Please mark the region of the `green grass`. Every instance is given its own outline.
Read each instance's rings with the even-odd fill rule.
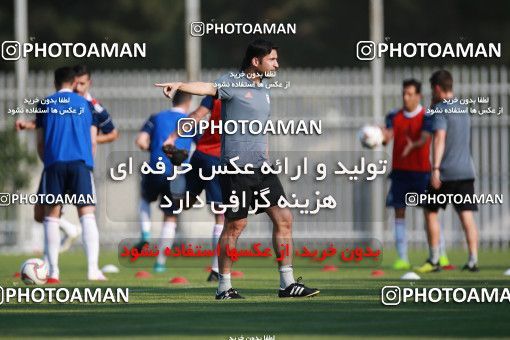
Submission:
[[[48,304],[0,304],[0,337],[139,337],[174,337],[179,339],[198,338],[226,339],[230,337],[276,335],[276,339],[350,338],[355,337],[463,337],[508,337],[510,333],[510,304],[458,304],[454,303],[424,304],[406,304],[395,307],[383,306],[380,301],[380,289],[387,284],[403,287],[510,287],[508,278],[501,273],[510,266],[510,253],[490,252],[480,254],[481,272],[476,274],[452,271],[422,275],[422,280],[414,282],[400,281],[401,272],[390,270],[393,255],[386,255],[382,265],[385,275],[377,278],[371,277],[371,268],[341,269],[336,272],[321,272],[318,267],[296,265],[295,276],[303,276],[306,284],[321,289],[321,294],[316,298],[283,300],[276,297],[278,273],[268,260],[258,267],[243,267],[242,261],[235,266],[245,274],[243,278],[234,279],[234,285],[247,299],[242,301],[215,301],[213,297],[216,285],[205,282],[206,274],[203,268],[206,262],[194,263],[193,268],[181,268],[143,280],[135,279],[134,274],[138,269],[121,267],[121,273],[108,275],[110,279],[107,283],[92,284],[85,280],[85,259],[81,250],[61,255],[61,276],[64,287],[130,287],[129,304]],[[0,258],[0,286],[7,287],[23,285],[13,274],[28,256],[2,256]],[[459,266],[464,263],[465,252],[458,251],[449,253],[451,262]],[[185,276],[191,283],[185,286],[177,286],[167,283],[172,276]],[[100,263],[118,263],[115,254],[103,252]],[[411,258],[418,265],[425,257],[425,252],[415,252]]]

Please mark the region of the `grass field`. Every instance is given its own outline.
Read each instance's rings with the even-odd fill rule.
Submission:
[[[384,276],[374,278],[369,268],[340,269],[336,272],[323,272],[313,267],[295,268],[296,277],[303,276],[306,284],[321,289],[321,294],[316,298],[284,300],[276,298],[278,276],[274,267],[268,263],[267,267],[244,268],[240,262],[236,269],[244,272],[244,278],[234,279],[234,285],[247,299],[240,301],[215,301],[213,297],[216,285],[204,282],[207,274],[202,267],[171,269],[166,274],[159,274],[147,279],[136,279],[134,275],[137,269],[121,267],[120,274],[111,274],[107,283],[92,284],[85,280],[85,260],[80,250],[61,255],[61,276],[64,287],[130,287],[129,304],[48,304],[4,304],[0,306],[0,337],[136,337],[141,338],[156,337],[227,339],[231,337],[250,337],[272,335],[277,339],[315,339],[366,337],[510,337],[510,304],[470,303],[406,304],[394,307],[384,306],[380,300],[380,289],[387,284],[403,287],[510,287],[510,277],[503,276],[503,271],[510,266],[510,253],[488,252],[480,254],[481,273],[462,273],[458,270],[422,275],[422,280],[413,282],[398,280],[402,273],[389,269],[393,256],[385,253],[383,264]],[[3,288],[23,284],[12,276],[28,256],[10,256],[0,255],[0,283]],[[451,262],[459,266],[465,262],[464,251],[453,251],[449,253]],[[169,285],[168,279],[175,276],[184,276],[191,282],[187,285]],[[100,263],[118,263],[116,254],[103,252]],[[414,252],[411,259],[419,265],[426,257],[424,252]]]

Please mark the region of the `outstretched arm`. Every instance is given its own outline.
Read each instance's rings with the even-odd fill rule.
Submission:
[[[32,130],[36,129],[36,121],[34,120],[27,121],[25,120],[17,119],[15,122],[15,128],[17,131],[24,130]]]
[[[163,92],[166,97],[172,98],[177,90],[191,94],[196,95],[208,95],[215,96],[217,93],[217,89],[213,83],[201,82],[191,82],[187,83],[177,82],[171,83],[157,83],[153,85],[163,88]]]

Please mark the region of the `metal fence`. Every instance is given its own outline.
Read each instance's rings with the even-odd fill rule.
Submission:
[[[364,123],[373,123],[371,88],[371,75],[369,69],[295,69],[279,71],[278,79],[290,82],[290,89],[273,91],[271,99],[273,119],[322,120],[323,134],[319,136],[278,136],[271,139],[271,149],[279,155],[291,154],[317,154],[333,160],[355,160],[361,149],[355,133]],[[137,208],[139,187],[138,178],[133,177],[119,184],[108,180],[110,167],[115,166],[114,161],[126,153],[135,151],[134,139],[138,130],[150,114],[168,107],[169,103],[152,84],[159,81],[180,80],[186,78],[183,70],[137,71],[94,72],[91,93],[103,103],[112,116],[121,136],[114,144],[100,145],[96,159],[95,179],[98,198],[97,218],[103,244],[114,244],[125,237],[138,237]],[[509,121],[507,111],[510,92],[507,67],[467,66],[449,67],[454,77],[454,91],[457,96],[473,98],[488,95],[492,107],[502,107],[505,111],[499,116],[473,116],[471,147],[477,173],[475,188],[477,193],[502,193],[505,201],[503,205],[480,205],[476,218],[480,231],[481,247],[486,248],[508,247],[510,239],[510,219],[508,206],[509,190]],[[384,220],[376,221],[372,217],[373,204],[384,205],[385,197],[372,198],[372,186],[368,183],[344,181],[328,189],[336,194],[341,204],[335,212],[314,218],[295,214],[295,234],[303,236],[351,237],[372,236],[377,229],[386,244],[393,241],[392,210],[385,210]],[[0,207],[0,249],[27,249],[28,240],[40,239],[41,227],[33,227],[31,207],[18,207],[18,216],[15,221],[6,218]],[[386,110],[401,106],[401,84],[403,79],[413,77],[423,82],[424,105],[430,102],[430,91],[427,81],[434,69],[426,67],[387,68],[384,75],[383,103]],[[202,212],[186,212],[180,221],[179,230],[185,236],[209,235],[213,224],[212,215]],[[0,109],[5,112],[0,121],[0,128],[11,128],[14,118],[7,115],[8,108],[16,108],[14,77],[12,73],[0,74]],[[460,245],[464,239],[462,229],[453,210],[450,206],[441,218],[447,245]],[[409,208],[407,215],[409,237],[412,246],[423,246],[427,243],[420,209]],[[53,92],[53,75],[49,72],[32,73],[29,78],[28,97],[43,97]],[[266,216],[251,218],[246,233],[252,236],[269,235],[271,227]],[[314,192],[316,182],[303,180],[286,189],[298,188],[301,192]],[[202,80],[213,81],[226,70],[207,70],[202,72]],[[33,170],[32,186],[27,192],[35,192],[42,167]],[[34,140],[32,132],[23,132],[22,139],[33,146]],[[155,222],[160,220],[160,213],[154,204],[152,217]],[[65,215],[77,222],[74,210],[68,207]],[[385,179],[382,184],[387,192],[389,182]],[[391,155],[390,144],[383,151]],[[156,236],[159,231],[156,222],[154,229]]]

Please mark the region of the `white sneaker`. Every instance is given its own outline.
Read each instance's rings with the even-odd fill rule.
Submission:
[[[88,280],[91,281],[106,281],[108,280],[101,271],[97,271],[97,272],[93,274],[89,274],[88,276]]]

